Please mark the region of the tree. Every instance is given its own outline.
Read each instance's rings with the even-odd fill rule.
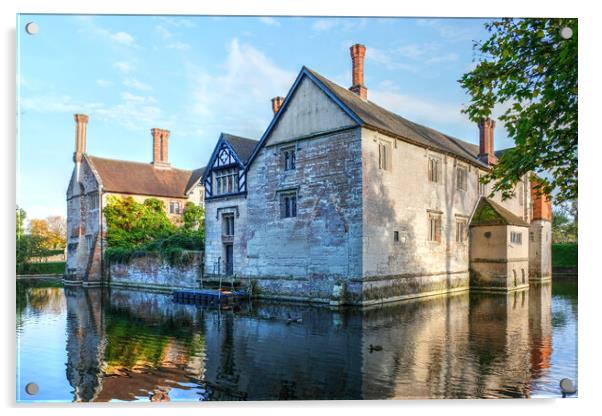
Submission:
[[[51,247],[55,249],[64,249],[66,245],[66,220],[61,216],[51,216],[47,218],[49,237],[48,242]]]
[[[47,250],[53,248],[50,246],[49,239],[50,234],[48,221],[44,219],[39,219],[35,218],[30,220],[29,225],[29,234],[37,237],[43,242],[42,244]]]
[[[21,207],[20,209],[17,205],[16,212],[16,236],[17,240],[23,235],[25,230],[24,223],[26,216],[26,212]]]
[[[577,77],[578,35],[577,19],[513,19],[507,18],[486,23],[490,36],[485,42],[475,42],[474,49],[479,54],[479,62],[473,70],[463,75],[459,82],[472,98],[469,105],[464,111],[474,123],[490,115],[497,104],[507,108],[500,119],[517,146],[512,150],[505,152],[498,162],[484,178],[484,182],[493,182],[493,192],[501,192],[503,198],[512,197],[515,185],[528,172],[540,173],[543,180],[540,191],[550,194],[554,191],[555,199],[559,202],[577,199],[577,94],[578,90]],[[570,38],[566,27],[572,31]]]

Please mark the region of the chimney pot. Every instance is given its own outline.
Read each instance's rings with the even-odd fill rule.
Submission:
[[[76,123],[75,146],[75,150],[73,158],[75,163],[81,163],[82,155],[86,153],[86,142],[87,126],[89,118],[88,115],[82,114],[74,114],[74,119]]]
[[[366,47],[361,44],[355,44],[350,47],[350,53],[352,61],[352,86],[348,89],[358,95],[363,99],[367,99],[367,89],[364,84],[364,63],[366,51]]]
[[[494,136],[495,120],[487,117],[480,120],[478,124],[479,130],[479,159],[490,166],[498,162],[494,152]]]
[[[284,97],[280,96],[277,96],[271,99],[272,107],[272,109],[275,116],[278,111],[279,111],[284,101]]]

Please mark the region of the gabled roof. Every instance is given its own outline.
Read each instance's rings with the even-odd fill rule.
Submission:
[[[232,150],[235,158],[243,168],[246,166],[254,150],[259,142],[255,140],[222,132],[214,148],[206,168],[202,175],[202,180],[204,181],[214,165],[215,160],[219,152],[223,145]]]
[[[235,152],[242,163],[246,164],[254,149],[258,142],[257,140],[242,137],[226,133],[222,133],[223,139],[227,141]]]
[[[373,129],[409,142],[456,156],[484,168],[488,168],[488,165],[479,160],[479,146],[456,138],[425,126],[413,122],[385,109],[370,101],[362,99],[356,94],[340,86],[307,67],[303,67],[285,99],[280,109],[266,130],[248,163],[250,165],[282,114],[286,111],[286,107],[302,78],[306,76],[310,79],[331,98],[354,120],[361,126]]]
[[[204,173],[205,169],[205,167],[201,167],[203,168],[199,168],[192,171],[188,183],[186,187],[186,193],[188,193],[200,180]]]
[[[529,227],[529,224],[521,218],[492,200],[485,197],[481,197],[471,221],[470,226],[509,225]]]
[[[512,148],[508,148],[504,149],[501,149],[494,152],[495,155],[498,159],[502,157],[504,154],[510,150],[514,149]]]
[[[167,169],[154,167],[153,164],[102,158],[86,154],[86,159],[100,179],[104,191],[109,192],[128,194],[178,198],[186,198],[186,193],[195,182],[194,177],[199,174],[200,168],[194,171],[171,168]]]

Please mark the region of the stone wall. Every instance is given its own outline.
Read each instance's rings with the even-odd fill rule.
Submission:
[[[469,289],[469,241],[467,237],[464,242],[456,242],[456,221],[466,221],[467,227],[481,194],[478,181],[479,177],[485,174],[484,170],[454,157],[416,146],[368,129],[362,129],[363,185],[363,255],[364,303],[404,298]],[[492,198],[520,217],[528,216],[529,191],[523,182],[518,187],[522,195],[502,202],[500,197]],[[441,240],[436,242],[428,241],[429,227],[428,217],[431,212],[441,216]],[[436,183],[429,180],[429,160],[432,156],[440,160],[440,177]],[[390,150],[389,165],[386,169],[379,169],[379,144],[384,144]],[[459,166],[467,168],[466,190],[458,190],[456,170]],[[483,194],[490,192],[490,185],[486,185]],[[504,244],[500,253],[507,248]]]
[[[361,146],[359,129],[348,129],[295,142],[297,157],[297,168],[292,171],[283,171],[280,145],[262,148],[248,174],[249,192],[247,197],[248,225],[243,238],[246,249],[246,258],[239,269],[242,275],[258,278],[256,288],[261,295],[268,296],[282,292],[283,298],[302,297],[323,301],[343,294],[340,287],[351,278],[361,276],[362,213]],[[285,191],[297,192],[297,217],[281,218],[280,192]],[[356,290],[361,291],[361,285],[355,285]]]
[[[529,233],[529,276],[531,281],[549,281],[552,277],[552,260],[551,256],[552,236],[551,221],[538,219],[532,221]]]
[[[98,182],[85,157],[80,164],[76,164],[67,192],[67,249],[66,274],[68,279],[89,284],[99,284],[101,280],[101,261],[100,214],[101,216],[99,189]]]
[[[184,266],[171,266],[158,256],[152,255],[132,258],[130,261],[124,264],[112,264],[108,266],[109,274],[109,283],[111,286],[134,287],[161,290],[168,290],[182,288],[193,289],[200,288],[199,282],[202,275],[202,252],[190,253],[192,257],[190,263]]]
[[[529,288],[529,260],[528,227],[505,225],[492,225],[490,226],[476,226],[471,228],[471,252],[470,265],[471,271],[470,282],[471,288],[482,290],[501,291],[508,291]],[[512,244],[510,236],[512,232],[522,233],[522,244]]]

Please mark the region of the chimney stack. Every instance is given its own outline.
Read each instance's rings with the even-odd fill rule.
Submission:
[[[75,151],[73,157],[74,163],[80,163],[83,155],[86,151],[86,134],[89,117],[84,114],[75,114],[74,117],[76,123],[75,146]]]
[[[491,165],[497,163],[497,158],[494,152],[494,136],[495,120],[488,118],[482,118],[478,124],[479,130],[479,159],[486,164]]]
[[[169,167],[170,165],[168,161],[168,143],[170,134],[169,130],[160,129],[158,128],[151,129],[151,134],[153,138],[153,160],[152,164],[158,167]]]
[[[358,95],[363,99],[367,99],[367,89],[364,84],[364,62],[366,50],[365,46],[361,44],[355,44],[350,47],[350,52],[352,60],[352,85],[349,90]]]
[[[532,176],[530,179],[531,190],[532,210],[532,220],[544,220],[551,221],[552,217],[552,206],[550,198],[548,194],[544,193],[543,189],[539,188],[543,183],[537,178]]]
[[[278,111],[279,111],[284,101],[284,97],[278,96],[275,97],[271,99],[272,107],[272,109],[275,116]]]

